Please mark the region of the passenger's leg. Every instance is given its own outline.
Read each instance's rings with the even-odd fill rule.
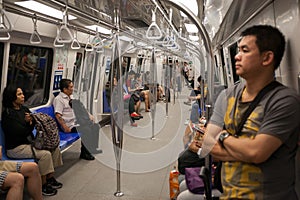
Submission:
[[[131,115],[135,113],[135,106],[133,98],[131,97],[129,100],[129,112],[130,122],[131,126],[137,126],[137,123],[135,123],[135,119],[137,119],[133,116]]]
[[[190,115],[190,119],[192,123],[199,124],[199,117],[200,119],[199,110],[199,105],[196,101],[194,104],[193,102],[191,113]]]
[[[6,200],[22,200],[23,198],[24,180],[24,178],[22,174],[14,172],[8,172],[2,186],[2,189],[8,189]],[[4,176],[6,176],[2,174],[6,172],[2,172],[0,177]]]
[[[53,164],[52,155],[50,151],[46,150],[40,150],[34,149],[35,151],[36,156],[39,161],[38,162],[39,170],[42,177],[42,194],[46,196],[52,196],[57,194],[57,191],[54,187],[53,189],[52,185],[46,180],[53,176],[54,172],[54,168]]]
[[[81,140],[81,149],[80,158],[87,160],[94,160],[95,158],[88,150],[85,146]]]
[[[28,191],[31,197],[35,200],[42,200],[42,184],[41,177],[39,171],[38,165],[36,163],[32,162],[24,162],[21,167],[20,170],[21,174],[23,174],[27,179],[27,183]]]
[[[143,90],[145,102],[145,111],[147,112],[151,111],[149,110],[150,108],[150,103],[149,94],[149,90],[145,90],[144,92]]]
[[[183,138],[184,149],[185,148],[187,148],[189,143],[190,143],[192,136],[192,131],[189,124],[188,126],[187,124]]]

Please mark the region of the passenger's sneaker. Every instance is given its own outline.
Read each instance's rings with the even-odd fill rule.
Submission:
[[[51,188],[57,189],[62,188],[63,184],[59,182],[53,177],[52,177],[48,179],[47,178],[47,183],[51,185],[53,187]]]
[[[188,125],[190,121],[188,118],[184,123],[184,125]]]
[[[92,161],[90,160],[95,160],[95,157],[89,153],[85,152],[81,152],[80,157],[82,159]]]
[[[185,105],[191,105],[191,102],[189,101],[183,102]]]
[[[57,194],[57,190],[53,188],[52,187],[50,184],[47,183],[43,185],[42,188],[42,195],[45,196],[53,196]]]
[[[138,126],[137,123],[131,123],[131,126],[136,127]]]

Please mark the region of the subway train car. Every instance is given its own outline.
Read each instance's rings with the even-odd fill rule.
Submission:
[[[2,95],[6,85],[15,84],[22,89],[25,97],[25,105],[33,112],[44,112],[55,118],[52,102],[59,93],[61,79],[71,79],[74,85],[73,98],[80,101],[84,111],[75,112],[77,122],[88,111],[99,128],[87,140],[83,130],[78,134],[67,134],[60,130],[60,144],[64,165],[55,169],[55,176],[64,186],[53,196],[46,199],[95,199],[158,200],[175,199],[180,192],[178,185],[173,185],[169,175],[177,171],[177,157],[186,147],[183,142],[187,127],[193,131],[189,121],[192,108],[189,96],[192,88],[199,86],[200,93],[206,98],[200,98],[197,112],[203,123],[208,122],[213,111],[216,99],[221,90],[244,80],[235,73],[235,56],[238,52],[241,31],[253,25],[265,24],[277,27],[284,35],[286,40],[285,53],[279,68],[275,72],[275,79],[300,94],[300,42],[297,35],[300,31],[299,1],[292,0],[165,0],[0,0],[0,57],[1,61],[0,106],[2,112]],[[92,153],[96,160],[90,161],[79,158],[81,141],[91,153],[95,147],[98,153]],[[296,157],[296,191],[300,199],[300,155],[299,148]],[[192,196],[191,199],[217,199],[220,193],[211,195],[210,184],[203,194]],[[129,90],[134,90],[138,95],[134,108],[138,116],[133,117],[131,109],[131,99]],[[1,129],[2,160],[12,160],[6,156],[4,133]],[[206,155],[206,167],[210,169],[211,156]],[[24,199],[30,199],[28,192],[24,190]],[[0,194],[1,200],[6,198],[5,192]],[[136,82],[132,81],[134,71]],[[83,127],[84,122],[78,124]],[[200,75],[202,80],[197,80]]]

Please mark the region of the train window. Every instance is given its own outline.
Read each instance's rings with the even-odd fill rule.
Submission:
[[[38,47],[34,46],[29,46],[17,44],[10,44],[9,60],[7,78],[7,84],[15,84],[21,87],[24,93],[25,97],[25,105],[29,107],[33,107],[47,103],[49,96],[50,85],[52,65],[53,59],[53,50],[49,48]]]
[[[0,43],[0,66],[1,64],[0,73],[0,77],[2,77],[3,66],[3,62],[4,48],[4,44],[2,43]],[[1,81],[0,83],[0,89],[1,87]]]
[[[235,84],[238,80],[239,82],[239,77],[236,73],[235,66],[235,56],[238,52],[238,47],[237,43],[232,44],[229,48],[230,58],[231,62],[232,72],[234,82]]]
[[[227,86],[228,84],[226,76],[227,76],[225,68],[224,51],[223,53],[222,49],[220,49],[219,52],[219,54],[221,58],[222,72],[223,76],[224,84],[225,85]]]
[[[79,83],[80,72],[82,63],[83,54],[81,52],[77,52],[76,57],[75,64],[74,62],[73,77],[73,81],[77,83]]]

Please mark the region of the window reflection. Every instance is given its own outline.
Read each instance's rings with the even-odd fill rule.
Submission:
[[[45,48],[32,46],[28,46],[16,44],[11,44],[10,48],[9,59],[8,71],[7,78],[7,84],[15,84],[23,89],[25,97],[25,104],[29,107],[37,106],[43,104],[47,102],[49,98],[49,92],[51,76],[51,68],[52,64],[53,50],[49,48]]]

